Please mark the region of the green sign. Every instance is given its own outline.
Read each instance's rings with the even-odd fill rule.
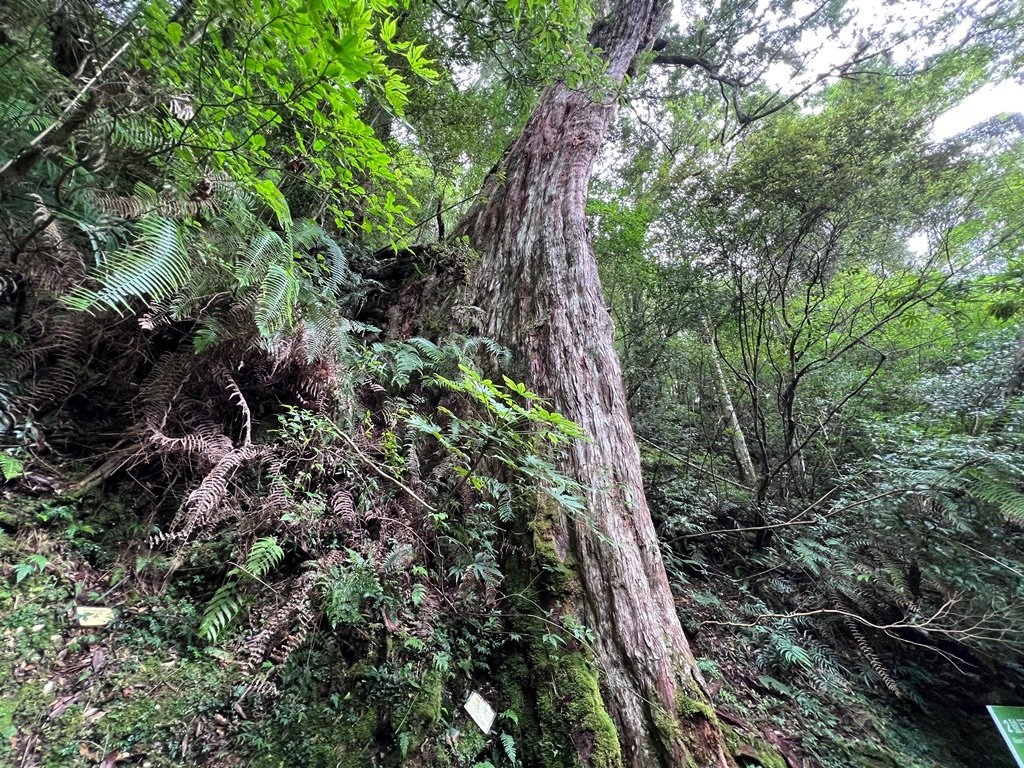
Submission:
[[[995,722],[1019,768],[1024,768],[1024,707],[988,706],[987,709]]]

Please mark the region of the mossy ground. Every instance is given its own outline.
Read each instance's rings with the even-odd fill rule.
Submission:
[[[150,550],[125,522],[138,514],[116,497],[57,503],[8,495],[4,498],[1,545],[5,553],[0,586],[0,765],[70,768],[116,760],[125,765],[278,768],[362,768],[366,766],[466,768],[489,765],[510,768],[518,742],[511,740],[518,712],[524,727],[536,709],[519,689],[496,684],[509,648],[490,645],[452,647],[454,671],[418,657],[381,629],[367,626],[346,638],[321,626],[282,667],[247,669],[239,654],[203,642],[196,636],[203,607],[219,583],[217,565],[228,555],[214,544],[204,544],[170,568],[174,555]],[[467,693],[478,687],[503,714],[491,734],[484,736],[461,709]],[[117,618],[105,627],[78,627],[74,608],[83,605],[111,607]],[[596,680],[586,667],[568,663],[556,673],[562,685],[589,678],[588,695],[596,695]],[[376,631],[386,642],[357,640]],[[38,555],[44,566],[20,569]],[[515,729],[516,738],[533,738],[531,730]],[[273,691],[261,689],[260,680],[273,682]],[[489,680],[480,671],[495,670]],[[54,516],[55,506],[68,508]]]
[[[255,768],[367,766],[367,746],[377,741],[377,713],[346,694],[339,682],[330,636],[320,635],[274,674],[279,695],[265,697],[252,684],[260,675],[245,672],[239,658],[200,642],[196,634],[203,601],[211,589],[202,572],[190,577],[188,564],[166,580],[169,558],[147,552],[130,559],[108,557],[103,546],[115,532],[80,521],[125,514],[119,500],[87,501],[53,518],[54,503],[10,496],[0,499],[4,509],[0,577],[0,765],[68,768],[111,763],[148,766],[251,766]],[[439,688],[426,684],[409,717],[422,732],[435,717]],[[82,604],[113,607],[117,618],[105,627],[78,627],[73,610]],[[46,566],[26,568],[34,556],[42,556]]]
[[[364,646],[365,652],[353,657],[351,637],[344,648],[336,633],[317,631],[283,667],[246,670],[238,657],[199,641],[196,634],[203,605],[218,584],[215,564],[226,557],[213,543],[204,544],[168,578],[172,555],[151,551],[134,531],[145,512],[116,497],[68,502],[6,495],[0,503],[0,765],[76,768],[118,759],[125,765],[166,766],[355,768],[364,766],[466,768],[485,764],[503,768],[518,764],[540,768],[616,768],[622,760],[615,730],[601,699],[600,677],[584,642],[567,630],[568,598],[574,588],[572,573],[558,558],[550,539],[552,519],[542,516],[527,527],[505,561],[505,624],[486,641],[467,635],[451,648],[451,666],[443,667],[402,649],[400,638]],[[832,750],[844,766],[935,766],[935,761],[879,738],[881,724],[855,727],[811,698],[802,699],[802,712],[786,697],[731,684],[721,676],[715,707],[739,715],[753,726],[730,730],[729,746],[738,765],[783,768],[781,753],[762,738],[767,726],[791,748],[797,735],[817,751]],[[476,687],[501,714],[491,735],[483,736],[461,710],[466,694]],[[115,622],[98,628],[77,627],[73,608],[83,605],[108,606],[116,610]],[[712,715],[705,703],[682,692],[675,705],[679,721]],[[722,645],[717,651],[736,680],[744,674],[740,649]],[[265,676],[275,684],[276,694],[264,695],[255,684]],[[910,757],[902,764],[892,756],[897,747]],[[675,727],[676,719],[666,715],[666,728]]]

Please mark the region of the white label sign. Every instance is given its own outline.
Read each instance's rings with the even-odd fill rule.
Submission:
[[[497,714],[481,695],[474,691],[469,697],[464,707],[474,721],[485,735],[489,733]]]
[[[80,626],[85,627],[100,627],[105,626],[113,622],[116,617],[115,612],[108,608],[102,608],[83,606],[76,606],[74,612],[75,618]]]

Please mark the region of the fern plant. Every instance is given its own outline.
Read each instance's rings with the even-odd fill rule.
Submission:
[[[225,578],[225,582],[215,593],[205,607],[198,632],[200,636],[212,643],[216,643],[244,607],[245,601],[239,590],[246,583],[263,580],[281,563],[285,553],[275,537],[267,536],[256,540],[252,545],[244,566],[232,568]]]
[[[15,479],[21,475],[24,469],[22,463],[8,453],[0,450],[0,474],[6,482]]]
[[[138,235],[130,247],[110,254],[104,260],[96,277],[101,286],[96,291],[80,285],[63,299],[69,307],[81,311],[94,311],[101,306],[123,313],[132,309],[130,302],[138,297],[155,302],[168,297],[185,285],[192,272],[180,225],[154,213],[145,217],[137,223]]]

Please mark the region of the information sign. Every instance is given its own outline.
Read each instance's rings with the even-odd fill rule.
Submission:
[[[496,713],[478,692],[472,692],[464,707],[484,734],[488,734],[494,721]]]
[[[988,711],[996,724],[1019,768],[1024,768],[1024,707],[994,706],[987,706]]]

